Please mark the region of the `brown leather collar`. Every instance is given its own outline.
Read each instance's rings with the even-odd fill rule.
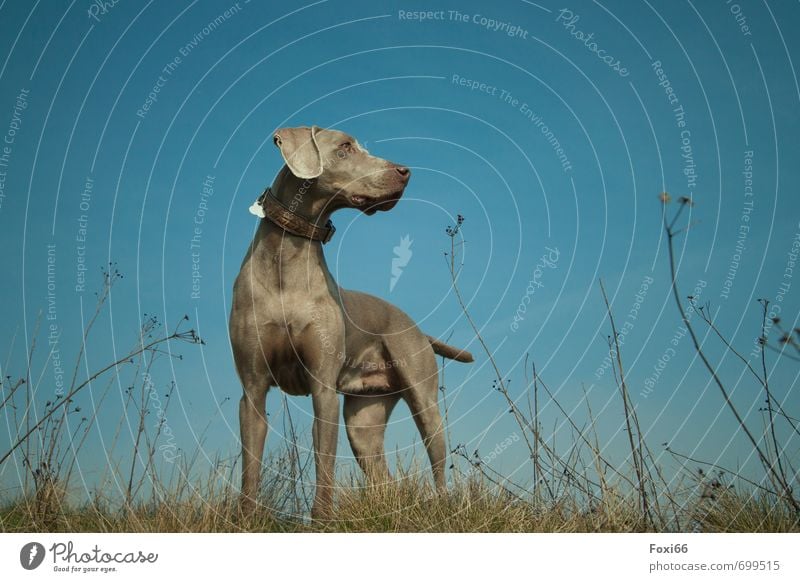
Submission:
[[[316,241],[320,241],[324,244],[330,241],[336,230],[330,219],[324,227],[320,227],[294,212],[286,206],[273,195],[271,188],[267,188],[259,200],[266,216],[269,220],[287,232]]]

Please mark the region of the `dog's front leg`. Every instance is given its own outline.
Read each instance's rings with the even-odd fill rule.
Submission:
[[[240,425],[242,448],[242,477],[241,504],[243,511],[249,512],[254,509],[260,485],[263,453],[268,428],[265,408],[267,388],[264,383],[251,382],[246,387],[240,402]]]
[[[315,380],[312,389],[312,395],[314,414],[314,419],[312,432],[315,455],[316,485],[315,496],[311,514],[313,519],[325,519],[331,517],[333,504],[333,495],[335,484],[335,464],[338,436],[339,402],[333,381],[326,385],[324,382]]]

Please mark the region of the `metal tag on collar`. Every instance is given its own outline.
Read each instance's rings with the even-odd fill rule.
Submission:
[[[269,186],[256,200],[249,208],[249,212],[254,215],[260,218],[266,218],[266,214],[264,208],[264,200],[270,192]]]

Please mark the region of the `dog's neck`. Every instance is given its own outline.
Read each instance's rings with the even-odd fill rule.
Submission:
[[[289,232],[268,218],[263,218],[253,243],[253,252],[264,255],[263,259],[283,265],[283,269],[293,265],[302,265],[307,268],[305,262],[309,256],[318,257],[320,264],[327,270],[322,249],[322,242]],[[312,180],[305,180],[295,177],[285,165],[275,178],[270,189],[274,197],[285,207],[311,224],[323,228],[336,208],[328,203],[330,197],[318,195],[316,182]],[[298,256],[305,256],[304,260],[294,260]]]
[[[286,207],[296,214],[304,218],[312,224],[323,227],[337,207],[331,204],[331,195],[320,194],[316,180],[304,180],[293,175],[287,166],[283,166],[272,183],[271,190],[274,196]]]

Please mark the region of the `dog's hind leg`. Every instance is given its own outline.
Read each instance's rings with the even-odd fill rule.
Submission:
[[[438,370],[434,352],[426,336],[422,335],[415,327],[409,327],[404,333],[387,336],[384,339],[391,360],[394,364],[393,371],[397,376],[398,385],[402,388],[401,396],[406,401],[426,448],[431,463],[435,486],[443,491],[446,486],[445,480],[446,446],[443,424],[438,403],[438,389],[439,385]]]
[[[409,407],[428,453],[431,464],[435,484],[438,489],[445,489],[445,475],[446,449],[442,419],[439,409],[437,395],[438,379],[435,375],[424,379],[421,385],[413,385],[403,392],[403,396]]]
[[[357,461],[367,477],[368,483],[379,484],[385,480],[391,478],[385,457],[384,444],[385,429],[391,413],[399,399],[399,394],[389,394],[376,396],[368,395],[359,396],[353,395],[346,395],[344,399],[344,417],[348,438],[352,449]]]

